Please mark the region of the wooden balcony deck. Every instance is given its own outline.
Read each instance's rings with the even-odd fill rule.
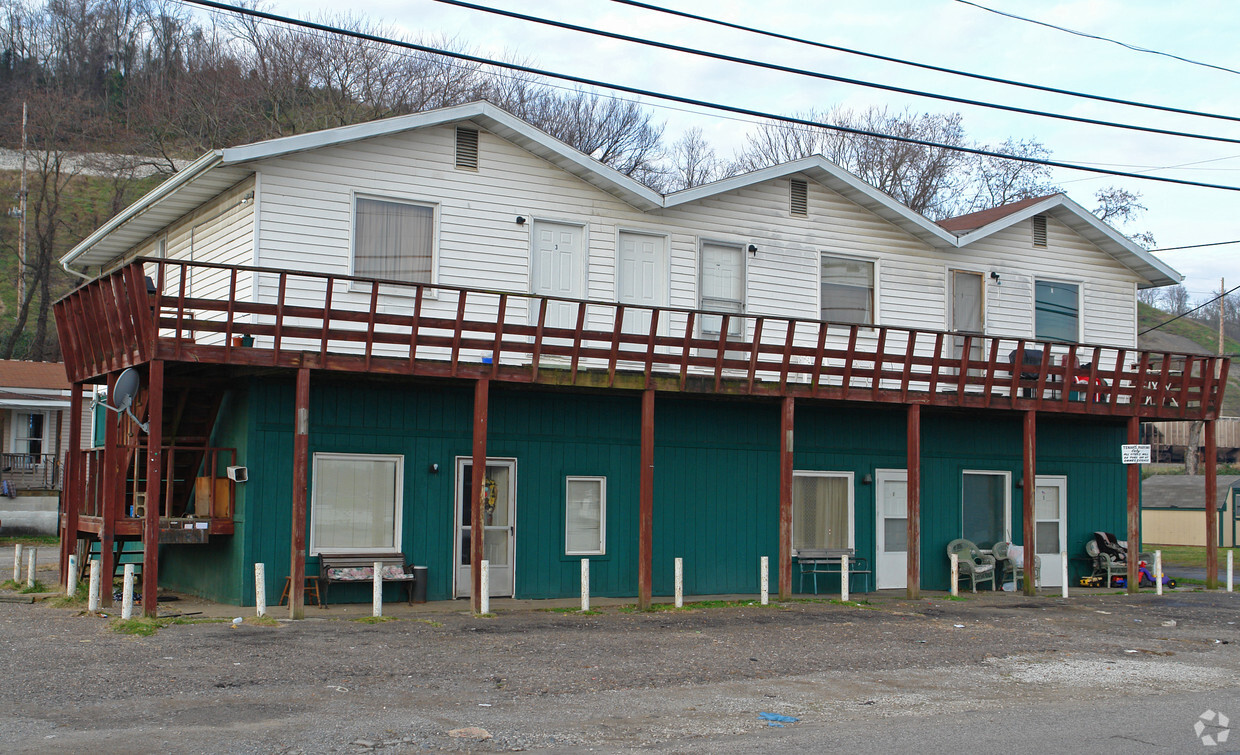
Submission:
[[[110,372],[157,359],[173,362],[494,380],[517,383],[762,396],[788,396],[849,401],[998,409],[1175,420],[1213,419],[1218,416],[1229,364],[1222,358],[884,326],[873,327],[770,316],[723,314],[667,307],[660,308],[255,267],[141,259],[75,290],[54,305],[68,376],[73,383],[97,380]]]

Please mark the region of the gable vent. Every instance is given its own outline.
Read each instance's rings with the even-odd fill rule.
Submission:
[[[1032,238],[1034,247],[1047,247],[1047,220],[1045,215],[1037,215],[1032,217]]]
[[[796,216],[807,216],[808,212],[807,183],[805,180],[795,179],[790,179],[790,214]]]
[[[455,164],[457,168],[472,170],[478,170],[478,146],[479,132],[475,129],[459,127],[456,130],[456,155]]]

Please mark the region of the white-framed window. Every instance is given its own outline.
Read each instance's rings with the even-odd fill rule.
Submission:
[[[875,324],[875,261],[836,256],[823,253],[820,259],[820,316],[823,321],[871,325]]]
[[[1035,339],[1073,343],[1079,341],[1080,323],[1080,285],[1076,283],[1068,283],[1046,280],[1035,280]]]
[[[51,452],[49,446],[49,441],[51,437],[50,418],[48,412],[33,412],[14,410],[12,414],[12,421],[9,441],[12,453],[36,456]]]
[[[313,458],[310,547],[311,555],[336,552],[394,552],[400,550],[402,518],[403,456],[395,455],[330,453],[314,453]]]
[[[971,541],[981,549],[991,549],[996,542],[1011,541],[1010,473],[1005,471],[964,470],[962,474],[961,537]]]
[[[738,314],[744,313],[745,271],[744,249],[742,245],[703,241],[700,250],[700,308],[705,311]],[[722,327],[723,317],[704,314],[701,321],[701,335],[706,336],[718,336]],[[740,338],[743,331],[743,318],[735,317],[729,320],[728,337]]]
[[[568,476],[566,480],[565,543],[565,555],[605,555],[606,533],[606,476]]]
[[[431,283],[435,259],[436,219],[436,205],[399,199],[358,195],[354,197],[353,248],[353,275],[393,280],[413,283]]]
[[[792,521],[792,532],[794,553],[803,549],[854,548],[854,477],[852,472],[804,471],[794,471],[793,482]]]

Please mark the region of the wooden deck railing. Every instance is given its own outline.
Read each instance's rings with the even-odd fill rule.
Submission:
[[[669,307],[652,307],[264,268],[143,259],[79,288],[55,305],[68,374],[75,383],[152,359],[261,367],[310,368],[332,371],[494,379],[513,382],[772,396],[789,395],[839,400],[1009,409],[1170,419],[1217,418],[1227,374],[1228,361],[1214,357],[886,326],[861,326],[773,316],[728,314]]]

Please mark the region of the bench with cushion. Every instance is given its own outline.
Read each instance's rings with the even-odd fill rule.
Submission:
[[[403,582],[406,586],[409,604],[413,604],[413,595],[416,578],[412,565],[406,564],[404,555],[399,553],[381,554],[340,553],[338,554],[320,554],[320,578],[323,588],[322,605],[327,606],[330,587],[333,582],[346,583],[373,582],[375,561],[381,563],[381,577],[384,582]]]

